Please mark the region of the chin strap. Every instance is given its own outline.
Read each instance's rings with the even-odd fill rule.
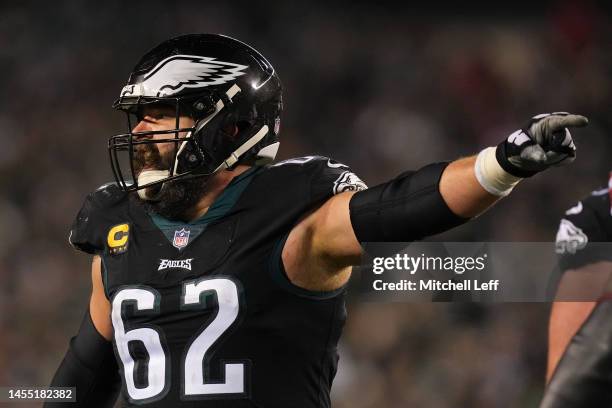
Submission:
[[[267,134],[269,129],[267,125],[263,125],[257,133],[250,138],[227,157],[215,170],[216,172],[224,168],[229,168],[238,162],[241,156],[251,149],[252,147],[264,138]]]

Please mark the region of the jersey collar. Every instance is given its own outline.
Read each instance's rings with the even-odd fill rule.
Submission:
[[[260,166],[254,166],[233,179],[223,191],[215,200],[207,212],[201,217],[190,222],[172,221],[153,213],[147,213],[148,217],[153,223],[175,247],[180,250],[184,249],[200,235],[210,223],[217,221],[223,218],[234,206],[243,192],[250,183],[255,175],[264,168]],[[187,239],[180,240],[181,244],[187,242],[183,245],[177,245],[176,235],[181,231],[185,231],[187,235]]]

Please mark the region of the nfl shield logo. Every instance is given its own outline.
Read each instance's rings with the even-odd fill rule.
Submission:
[[[188,244],[189,240],[190,230],[186,230],[184,227],[183,229],[175,231],[173,242],[173,246],[177,248],[177,249],[181,249],[183,248]]]

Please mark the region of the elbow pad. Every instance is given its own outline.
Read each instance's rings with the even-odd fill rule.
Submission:
[[[77,335],[71,339],[69,348],[49,387],[76,387],[76,402],[45,402],[43,408],[79,408],[83,407],[98,408],[112,408],[118,396],[121,384],[116,360],[114,354],[112,344],[99,334],[94,326],[88,309]]]
[[[441,195],[439,189],[439,182],[442,174],[448,163],[433,163],[416,171],[405,172],[390,181],[357,193],[353,195],[349,203],[351,223],[357,239],[361,242],[408,242],[421,239],[427,236],[443,232],[449,229],[462,224],[468,220],[454,214],[448,207]]]

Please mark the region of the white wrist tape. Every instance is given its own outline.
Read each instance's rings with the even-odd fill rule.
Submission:
[[[503,197],[509,194],[522,178],[514,176],[505,171],[499,164],[496,157],[496,147],[487,147],[478,154],[475,164],[475,174],[478,181],[485,190],[490,193],[497,196]]]

